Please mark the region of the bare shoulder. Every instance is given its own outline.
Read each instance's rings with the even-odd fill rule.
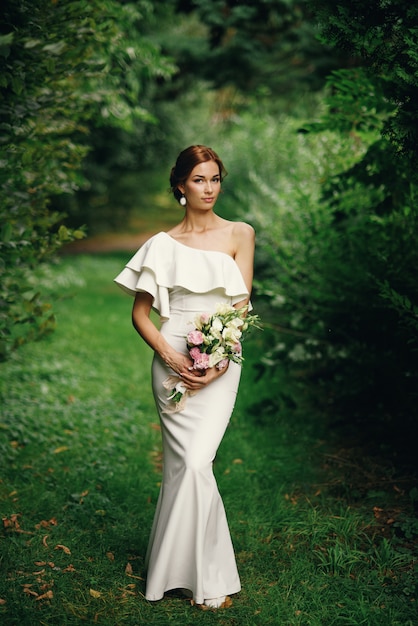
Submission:
[[[244,222],[234,222],[232,226],[232,233],[233,237],[237,244],[242,244],[253,245],[255,238],[255,232],[254,228],[250,225]]]

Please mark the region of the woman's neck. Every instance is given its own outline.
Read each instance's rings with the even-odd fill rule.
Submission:
[[[222,219],[212,212],[206,213],[190,212],[187,212],[179,226],[183,233],[193,233],[198,234],[206,231],[215,229],[218,225],[218,228]]]

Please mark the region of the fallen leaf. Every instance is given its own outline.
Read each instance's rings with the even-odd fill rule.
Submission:
[[[136,596],[136,593],[133,591],[127,590],[123,590],[120,597],[123,599],[127,597],[128,595],[131,596]]]
[[[115,557],[113,553],[111,552],[107,552],[106,554],[107,558],[111,561],[114,561],[115,559]]]
[[[294,505],[296,505],[298,501],[296,496],[294,495],[285,494],[285,496],[284,496],[286,500],[291,502]]]
[[[125,568],[125,573],[129,575],[132,575],[133,573],[132,565],[128,562]]]
[[[238,458],[233,460],[233,464],[242,464],[245,462],[242,459]]]
[[[64,545],[60,544],[57,544],[54,549],[57,550],[62,550],[65,554],[70,555],[71,553],[70,549]]]
[[[57,520],[54,518],[53,518],[49,520],[42,520],[37,524],[35,526],[36,529],[44,528],[48,528],[51,526],[56,526],[57,524]]]
[[[53,453],[55,454],[59,454],[63,452],[68,450],[70,448],[67,446],[61,446],[54,449]]]
[[[2,598],[0,598],[0,605],[2,605],[6,604],[6,600]]]
[[[34,564],[37,566],[41,567],[46,565],[48,564],[44,561],[36,561]]]
[[[43,543],[44,547],[48,548],[47,539],[48,539],[48,535],[45,535],[42,540],[42,545]]]
[[[39,601],[45,599],[51,599],[53,598],[53,594],[52,590],[48,590],[47,592],[43,594],[38,596],[36,599],[36,601]]]
[[[40,576],[45,573],[45,569],[42,569],[42,570],[35,572],[32,573],[32,575],[36,576]]]
[[[76,570],[72,564],[71,564],[66,567],[66,568],[61,571],[65,572],[75,572]]]
[[[39,595],[38,593],[30,589],[29,587],[25,586],[23,590],[23,592],[29,595],[31,595],[35,597],[38,597]]]
[[[18,533],[27,534],[33,535],[34,533],[29,531],[25,531],[21,528],[18,520],[19,514],[13,514],[9,517],[11,518],[3,517],[2,519],[3,523],[3,527],[7,530],[10,530]]]
[[[3,527],[8,530],[10,529],[19,531],[20,529],[20,525],[18,521],[18,515],[14,514],[13,514],[9,517],[11,518],[3,517],[2,519],[3,523]]]
[[[95,590],[90,588],[89,592],[91,597],[96,598],[100,598],[101,596],[101,592]]]

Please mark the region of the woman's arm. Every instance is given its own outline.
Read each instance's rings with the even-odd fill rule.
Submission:
[[[249,293],[249,296],[244,300],[235,305],[236,308],[241,308],[248,304],[251,295],[253,276],[254,255],[255,247],[255,232],[252,226],[242,222],[235,224],[233,232],[235,252],[235,260],[240,270]]]
[[[150,319],[150,315],[153,299],[151,295],[145,292],[138,292],[135,297],[132,313],[132,322],[136,330],[144,340],[161,358],[166,364],[178,374],[181,376],[191,363],[187,357],[179,353],[171,347]]]

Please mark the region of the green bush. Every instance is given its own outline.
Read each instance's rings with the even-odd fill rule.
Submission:
[[[272,346],[264,361],[270,376],[274,365],[288,371],[294,388],[293,399],[301,400],[301,389],[323,409],[343,419],[368,437],[406,445],[414,429],[418,371],[418,285],[416,278],[418,255],[415,240],[417,228],[417,111],[415,103],[418,97],[416,9],[404,0],[374,1],[365,6],[364,2],[316,0],[324,41],[334,47],[337,54],[352,55],[352,67],[334,71],[329,78],[322,112],[311,118],[311,123],[302,122],[298,138],[294,122],[278,118],[241,119],[233,133],[231,157],[236,162],[242,187],[234,197],[258,229],[259,249],[256,271],[258,292],[267,299],[267,311],[274,334],[267,337]]]
[[[272,402],[300,401],[305,398],[330,414],[349,417],[350,421],[372,424],[375,430],[399,427],[400,437],[411,426],[410,419],[416,400],[416,377],[418,372],[416,303],[418,296],[414,270],[418,261],[413,235],[417,226],[417,216],[413,201],[413,186],[409,199],[404,191],[402,201],[396,204],[394,189],[403,185],[402,156],[393,162],[391,148],[380,135],[381,121],[372,109],[368,120],[365,114],[361,130],[344,135],[326,130],[316,134],[303,132],[302,124],[293,118],[241,117],[221,150],[232,176],[221,204],[240,206],[242,214],[257,228],[257,245],[255,283],[258,306],[265,307],[267,349],[260,368],[271,377],[287,374],[288,386],[279,390],[272,381]]]
[[[62,243],[85,236],[82,228],[70,229],[63,225],[64,215],[50,206],[50,197],[73,193],[84,182],[80,172],[82,162],[88,151],[88,122],[93,119],[98,123],[132,128],[134,118],[147,122],[153,117],[140,106],[142,86],[154,76],[168,76],[174,70],[155,45],[140,36],[140,24],[152,8],[149,2],[120,3],[115,0],[79,0],[65,3],[46,0],[5,0],[2,5],[2,15],[0,43],[0,161],[2,167],[0,217],[1,282],[0,305],[0,357],[4,358],[19,345],[42,334],[53,326],[53,315],[39,292],[29,280],[37,264],[47,260]]]

